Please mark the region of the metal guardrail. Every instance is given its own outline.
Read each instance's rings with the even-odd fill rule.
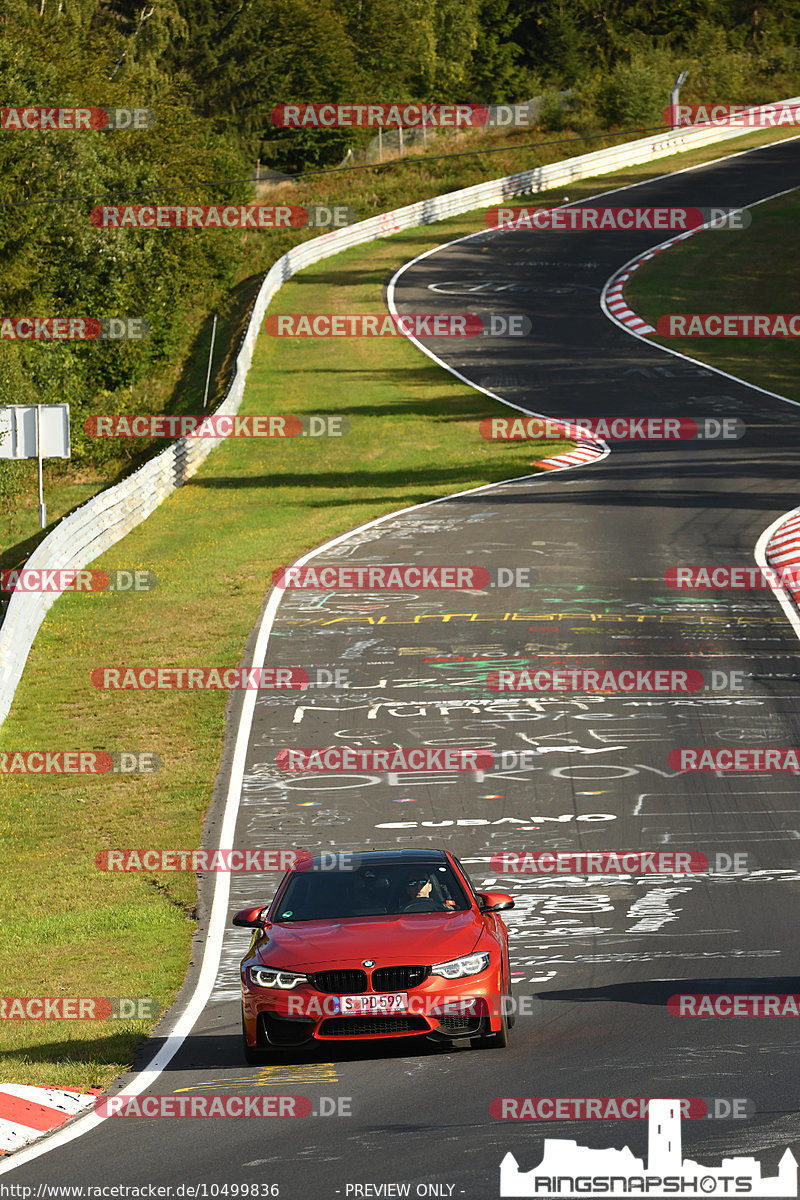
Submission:
[[[269,303],[281,286],[303,268],[351,247],[410,228],[432,223],[479,208],[491,206],[591,175],[598,175],[747,134],[751,129],[709,125],[673,130],[531,169],[411,204],[309,240],[284,254],[266,274],[253,307],[226,396],[214,412],[233,415],[240,407],[258,333]],[[98,494],[62,520],[36,548],[25,565],[30,569],[83,568],[145,520],[164,500],[193,475],[210,452],[225,439],[182,439],[171,445],[121,482]],[[0,632],[0,724],[5,721],[36,634],[59,593],[13,592]],[[800,106],[800,96],[772,103]]]

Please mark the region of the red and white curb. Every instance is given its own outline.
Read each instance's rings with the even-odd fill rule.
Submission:
[[[768,565],[774,568],[799,568],[795,573],[800,580],[800,513],[796,510],[787,515],[785,520],[771,534],[765,548],[765,555]],[[795,603],[800,606],[800,583],[795,587],[789,587],[785,589],[792,597]]]
[[[612,319],[627,330],[639,336],[646,337],[656,332],[655,328],[644,320],[630,308],[623,296],[624,287],[630,277],[639,267],[653,258],[658,254],[690,236],[697,231],[693,229],[680,234],[657,246],[629,262],[608,280],[603,290],[601,304]]]
[[[87,1093],[67,1088],[60,1089],[14,1084],[0,1084],[0,1155],[20,1149],[49,1131],[62,1125],[72,1116],[91,1106],[103,1089],[98,1088]]]
[[[556,470],[571,466],[583,464],[604,456],[606,452],[602,446],[593,442],[582,441],[577,443],[573,450],[539,461],[537,465],[547,470]]]

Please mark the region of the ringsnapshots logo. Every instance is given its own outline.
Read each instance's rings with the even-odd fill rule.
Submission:
[[[0,775],[68,775],[151,774],[160,770],[162,763],[160,756],[152,751],[67,751],[46,749],[48,750],[0,751]]]
[[[663,314],[656,321],[656,333],[665,337],[781,338],[800,337],[800,314],[708,313]]]
[[[498,588],[525,589],[535,586],[537,577],[535,569],[527,566],[501,565],[482,567],[428,565],[424,566],[394,564],[386,565],[352,566],[324,565],[279,567],[272,574],[273,587],[283,590],[369,591],[465,590],[476,591]]]
[[[128,205],[95,207],[90,214],[90,221],[96,227],[106,229],[156,229],[160,230],[207,229],[264,230],[281,229],[339,229],[355,223],[359,218],[354,209],[347,205],[320,205],[308,206],[278,205],[270,206],[258,204],[230,205]]]
[[[41,132],[56,131],[88,132],[150,129],[156,122],[155,112],[148,108],[64,107],[32,106],[28,107],[4,107],[0,109],[0,131],[37,131]]]
[[[516,206],[487,209],[485,215],[486,226],[491,229],[586,232],[591,231],[675,231],[684,232],[705,227],[716,229],[745,229],[752,223],[750,211],[718,208],[599,207],[526,207]]]
[[[160,1011],[157,1001],[152,997],[8,997],[0,997],[0,1020],[143,1020],[152,1021],[158,1018]]]
[[[776,1176],[763,1177],[760,1163],[753,1156],[724,1158],[721,1167],[709,1167],[683,1157],[681,1128],[682,1102],[679,1098],[651,1098],[648,1112],[648,1161],[635,1157],[629,1147],[618,1149],[599,1149],[578,1145],[575,1140],[545,1138],[539,1164],[525,1172],[511,1152],[506,1153],[500,1164],[500,1194],[501,1198],[522,1197],[580,1197],[588,1195],[602,1195],[613,1199],[644,1195],[655,1198],[715,1195],[741,1195],[776,1198],[797,1196],[797,1161],[788,1149],[782,1154]]]
[[[15,317],[5,316],[0,318],[0,340],[49,342],[58,341],[97,341],[142,340],[149,337],[151,327],[144,317]]]
[[[315,414],[301,417],[297,416],[218,414],[188,415],[144,414],[135,416],[121,415],[88,416],[83,425],[87,436],[98,438],[188,438],[192,439],[253,438],[266,438],[343,437],[349,432],[349,419],[343,416]]]
[[[525,337],[532,331],[532,321],[524,314],[491,314],[484,317],[472,314],[440,314],[426,313],[404,314],[309,314],[268,315],[265,319],[263,328],[266,334],[277,337],[319,337],[324,338],[389,337],[403,336],[412,338],[431,337]]]
[[[733,128],[771,128],[800,124],[800,106],[782,104],[753,107],[731,104],[682,105],[678,104],[666,107],[662,114],[664,122],[674,127],[688,127],[705,124]]]
[[[558,419],[524,415],[511,417],[504,416],[484,418],[479,425],[480,435],[487,440],[513,441],[520,440],[546,441],[561,440],[655,441],[729,441],[742,439],[746,431],[744,423],[737,417],[721,418],[670,418],[659,416],[595,417]]]
[[[154,572],[148,569],[132,568],[101,569],[55,568],[41,569],[24,567],[0,571],[0,593],[25,592],[52,592],[60,594],[66,592],[90,592],[149,593],[157,587],[157,578]]]

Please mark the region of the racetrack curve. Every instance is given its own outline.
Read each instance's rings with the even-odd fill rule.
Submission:
[[[511,1149],[524,1170],[538,1164],[544,1135],[646,1153],[645,1122],[500,1123],[489,1116],[489,1101],[498,1096],[650,1096],[747,1097],[757,1112],[750,1120],[684,1122],[686,1153],[716,1166],[722,1156],[755,1154],[770,1175],[787,1145],[800,1157],[797,1036],[791,1019],[678,1020],[665,1007],[672,992],[800,992],[795,906],[800,878],[800,817],[793,775],[676,773],[666,761],[675,746],[798,746],[796,635],[770,591],[682,593],[663,584],[664,570],[675,564],[750,565],[762,531],[796,501],[800,408],[637,340],[607,320],[597,303],[607,277],[659,236],[649,233],[484,232],[445,246],[402,269],[392,289],[400,312],[526,313],[534,331],[526,339],[430,339],[424,345],[462,375],[524,409],[563,418],[600,415],[735,416],[748,427],[742,441],[615,444],[609,457],[580,469],[516,480],[408,511],[340,539],[318,562],[533,566],[539,577],[533,590],[367,594],[288,592],[278,607],[267,650],[268,664],[347,669],[350,687],[291,696],[259,693],[247,742],[242,799],[233,845],[316,849],[445,845],[459,855],[478,886],[492,879],[519,903],[509,916],[515,993],[532,997],[507,1050],[440,1049],[410,1041],[282,1054],[266,1069],[245,1068],[240,1058],[236,964],[248,938],[229,928],[214,992],[187,1041],[149,1089],[155,1092],[284,1093],[352,1098],[353,1116],[287,1121],[111,1120],[48,1153],[8,1162],[13,1184],[277,1183],[282,1197],[345,1197],[348,1185],[393,1182],[452,1186],[441,1195],[498,1196],[500,1159]],[[594,656],[593,662],[745,671],[744,692],[692,697],[497,697],[485,688],[485,670],[536,655]],[[741,876],[575,880],[493,876],[488,856],[503,849],[660,849],[747,852],[752,870]],[[286,776],[274,763],[282,746],[465,746],[538,751],[534,768],[464,776]],[[783,142],[617,192],[605,203],[740,207],[800,183],[799,143]],[[228,912],[269,899],[278,877],[232,876]],[[222,818],[218,801],[206,826],[209,845]]]

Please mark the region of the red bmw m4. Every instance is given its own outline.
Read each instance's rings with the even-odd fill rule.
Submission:
[[[234,916],[232,924],[254,928],[252,943],[241,965],[243,1048],[248,1063],[262,1062],[269,1051],[320,1041],[428,1036],[437,1039],[470,1038],[473,1046],[506,1047],[511,1026],[508,933],[499,911],[514,908],[513,898],[505,893],[476,892],[459,861],[447,850],[404,849],[325,855],[300,861],[285,875],[270,906],[243,910]]]

